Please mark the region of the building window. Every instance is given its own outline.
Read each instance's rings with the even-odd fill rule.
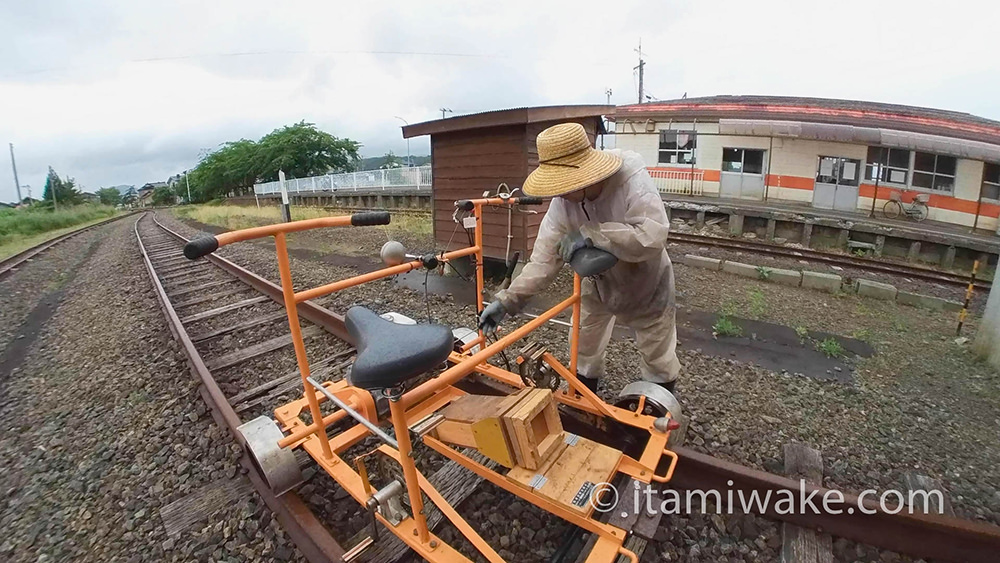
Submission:
[[[951,192],[954,187],[957,161],[956,157],[920,152],[915,152],[912,184],[913,187],[940,191]]]
[[[723,156],[722,171],[758,175],[763,173],[764,154],[765,150],[753,149],[723,148]]]
[[[907,184],[910,164],[910,150],[881,147],[869,147],[868,151],[865,178],[873,182],[877,180],[882,183]]]
[[[691,165],[695,163],[696,135],[695,131],[683,131],[661,130],[659,138],[659,149],[658,164],[678,164]]]
[[[992,163],[985,163],[981,193],[981,198],[996,201],[1000,201],[1000,165]]]

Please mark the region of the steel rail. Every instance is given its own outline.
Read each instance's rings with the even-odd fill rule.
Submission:
[[[842,510],[853,507],[853,513],[829,514],[822,511],[822,500],[828,489],[811,485],[716,458],[682,447],[674,449],[680,458],[670,484],[674,488],[705,490],[742,492],[745,499],[755,492],[762,499],[768,494],[772,500],[768,511],[756,513],[768,518],[788,522],[801,527],[812,528],[839,537],[920,558],[959,562],[995,562],[1000,552],[1000,527],[963,519],[938,515],[891,513],[882,511],[874,500],[865,497],[864,504],[869,515],[861,511],[858,496],[843,494]],[[784,514],[774,510],[778,491],[789,491],[793,496],[795,514]],[[813,504],[819,508],[818,514],[808,509],[799,514],[802,499],[815,491]],[[735,510],[743,510],[741,503],[737,500]],[[723,504],[728,501],[723,494]]]
[[[1000,551],[1000,527],[953,517],[916,514],[893,514],[882,511],[870,499],[864,499],[866,508],[877,512],[868,515],[856,509],[853,514],[776,513],[773,501],[768,511],[756,512],[764,517],[788,522],[803,527],[820,530],[849,540],[921,558],[932,558],[948,561],[993,562]],[[679,459],[669,486],[684,489],[743,491],[745,499],[755,491],[761,498],[770,493],[773,499],[778,491],[789,491],[795,499],[796,509],[804,489],[806,497],[813,490],[817,491],[815,498],[821,499],[826,489],[807,485],[802,490],[799,482],[680,447],[675,449]],[[299,314],[350,342],[342,316],[309,302],[299,305]],[[210,254],[207,258],[257,288],[277,302],[283,302],[280,287],[214,254]],[[844,494],[844,507],[858,507],[858,496]],[[188,240],[156,221],[157,225],[183,243]]]
[[[164,288],[159,279],[139,233],[139,224],[145,213],[135,222],[134,231],[139,249],[162,310],[167,318],[170,330],[187,355],[193,375],[201,381],[202,395],[217,422],[228,429],[232,437],[244,450],[241,461],[257,493],[277,517],[282,527],[306,558],[312,563],[332,563],[340,561],[345,552],[328,531],[318,520],[297,494],[290,492],[278,497],[274,495],[245,452],[245,443],[237,428],[242,423],[209,371],[174,309]]]
[[[0,261],[0,280],[11,274],[18,266],[60,243],[90,230],[127,217],[134,215],[135,211],[127,214],[118,215],[80,228],[45,241],[6,258]]]
[[[909,277],[966,287],[970,281],[968,276],[908,265],[898,264],[853,256],[836,254],[809,249],[799,249],[785,248],[765,243],[730,239],[690,233],[672,232],[668,237],[670,241],[732,249],[736,249],[797,259],[807,259],[820,262]],[[989,291],[992,283],[986,280],[977,280],[975,285],[977,289]]]

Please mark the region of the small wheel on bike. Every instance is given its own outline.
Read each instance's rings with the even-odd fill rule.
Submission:
[[[886,218],[893,219],[897,218],[901,215],[902,211],[902,207],[900,203],[896,201],[889,201],[884,204],[883,209],[883,214]]]
[[[928,209],[927,205],[921,202],[918,202],[913,205],[911,212],[912,217],[915,221],[920,222],[927,218],[929,209]]]

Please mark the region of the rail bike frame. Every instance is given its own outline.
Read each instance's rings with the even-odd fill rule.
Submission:
[[[390,401],[390,413],[399,449],[383,444],[376,449],[401,464],[412,514],[394,525],[376,511],[375,518],[422,557],[433,562],[470,561],[463,555],[433,534],[427,525],[423,494],[487,560],[497,563],[505,560],[473,529],[415,467],[409,428],[466,393],[453,385],[474,372],[519,389],[525,387],[521,376],[486,362],[566,309],[572,308],[569,367],[547,352],[541,360],[567,382],[568,390],[554,392],[555,400],[569,407],[649,432],[649,440],[638,460],[623,453],[614,473],[622,473],[644,483],[669,481],[677,462],[677,456],[665,446],[671,430],[654,425],[654,417],[644,414],[642,400],[635,412],[608,404],[582,384],[576,375],[581,306],[581,277],[575,273],[572,295],[537,317],[488,344],[483,332],[448,357],[450,367]],[[326,429],[349,416],[343,408],[324,415],[320,407],[328,398],[309,383],[310,368],[297,313],[297,304],[368,282],[424,267],[422,261],[416,260],[298,292],[294,291],[285,234],[314,228],[389,223],[387,212],[384,221],[357,219],[360,215],[304,220],[224,233],[215,237],[218,246],[273,235],[283,296],[304,393],[303,397],[275,409],[275,417],[286,435],[278,443],[279,448],[303,448],[339,485],[364,507],[374,492],[361,456],[354,466],[340,455],[374,432],[362,424],[356,424],[331,436]],[[595,520],[591,511],[583,515],[545,497],[428,434],[420,438],[424,444],[490,482],[555,515],[598,536],[587,562],[612,562],[619,554],[637,563],[636,555],[622,546],[629,531]],[[484,271],[483,267],[482,220],[484,207],[536,203],[532,198],[495,197],[456,202],[476,219],[474,245],[438,255],[438,260],[444,262],[471,255],[476,263],[477,312],[483,311]],[[375,400],[370,392],[350,385],[346,379],[322,384],[325,390],[376,425],[378,421]],[[655,472],[663,456],[670,459],[669,468],[661,476]],[[308,412],[310,422],[303,421],[302,413]]]

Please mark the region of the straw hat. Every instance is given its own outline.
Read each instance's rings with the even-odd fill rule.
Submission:
[[[582,125],[575,123],[564,123],[547,128],[539,134],[536,141],[540,166],[527,177],[522,189],[528,196],[551,197],[563,195],[592,185],[609,177],[619,170],[622,164],[622,159],[616,155],[594,149]]]

